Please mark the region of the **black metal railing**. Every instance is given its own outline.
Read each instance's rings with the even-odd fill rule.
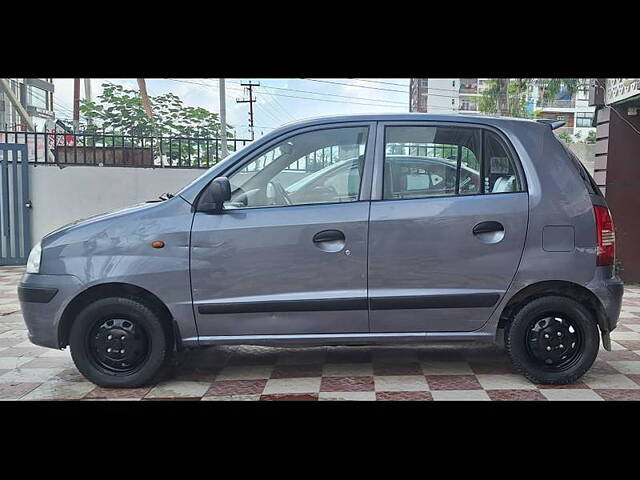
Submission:
[[[216,164],[222,157],[222,142],[220,138],[178,137],[139,135],[100,132],[94,133],[69,133],[61,131],[42,132],[8,131],[0,131],[0,143],[19,143],[28,145],[29,162],[39,164],[81,165],[141,167],[207,168]],[[228,153],[232,153],[240,149],[252,141],[251,139],[227,138]]]
[[[420,144],[398,143],[388,143],[386,146],[386,155],[402,155],[435,158],[439,158],[454,161],[458,159],[458,148],[462,148],[459,153],[463,165],[473,168],[479,168],[479,163],[474,153],[468,148],[463,146],[444,144]]]

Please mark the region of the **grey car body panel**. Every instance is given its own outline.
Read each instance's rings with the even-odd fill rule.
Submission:
[[[51,300],[46,303],[21,301],[22,313],[26,321],[30,341],[35,344],[52,348],[59,348],[58,328],[60,319],[64,310],[72,299],[84,289],[83,284],[77,277],[70,275],[25,274],[22,279],[20,285],[25,285],[36,288],[54,288],[58,290]]]
[[[366,264],[369,202],[351,202],[353,203],[230,210],[221,216],[197,212],[193,223],[191,269],[194,304],[200,335],[208,335],[331,333],[368,332]],[[204,305],[268,302],[311,301],[325,299],[337,299],[366,300],[361,310],[316,311],[243,313],[218,313],[213,315],[200,313],[198,307]],[[314,234],[330,229],[342,231],[345,236],[345,245],[338,251],[323,251],[313,243]]]
[[[43,254],[40,273],[48,276],[60,273],[71,273],[82,285],[81,292],[98,285],[110,283],[122,283],[137,286],[155,295],[165,304],[178,323],[181,335],[188,336],[198,335],[192,309],[189,272],[189,235],[193,214],[189,203],[177,196],[165,201],[141,204],[124,210],[94,217],[81,223],[77,223],[48,235],[42,239]],[[159,239],[165,242],[165,247],[160,249],[152,248],[151,243]]]
[[[620,310],[622,283],[609,267],[596,267],[594,203],[604,203],[603,198],[591,196],[548,125],[522,120],[417,114],[365,115],[315,119],[283,126],[220,162],[168,200],[100,216],[59,229],[42,240],[43,253],[40,274],[24,275],[22,282],[30,287],[57,288],[58,292],[49,303],[22,302],[24,315],[33,343],[55,347],[61,315],[72,299],[93,286],[111,283],[131,284],[151,292],[167,306],[186,345],[225,343],[318,343],[451,340],[494,340],[502,312],[511,298],[525,287],[548,280],[561,280],[588,288],[600,299],[609,327],[614,328]],[[349,204],[305,206],[228,211],[218,215],[195,213],[193,206],[204,187],[217,176],[234,171],[242,162],[294,134],[321,127],[371,125],[369,138],[379,140],[367,154],[360,201]],[[393,122],[425,122],[493,128],[508,140],[520,163],[526,182],[526,193],[382,202],[382,149],[380,125]],[[520,232],[521,237],[507,235],[509,262],[486,255],[474,261],[463,249],[447,244],[446,251],[459,255],[448,264],[455,268],[474,267],[472,274],[446,274],[445,265],[430,264],[444,279],[437,283],[434,271],[422,285],[419,271],[405,271],[408,278],[402,280],[400,266],[383,256],[405,247],[417,255],[421,248],[405,235],[396,235],[395,241],[377,236],[388,228],[376,222],[393,214],[407,221],[410,229],[425,227],[430,219],[420,217],[420,204],[427,216],[431,204],[459,210],[466,202],[493,203],[510,231]],[[409,297],[445,299],[468,294],[481,294],[481,306],[392,310],[362,310],[362,295],[383,301]],[[337,225],[347,233],[347,245],[339,252],[322,252],[310,242],[309,235]],[[544,227],[561,227],[552,233],[574,231],[574,248],[563,235],[551,237],[552,252],[545,249]],[[234,309],[234,304],[259,306],[246,313],[199,313],[199,307]],[[297,300],[310,303],[269,313],[269,301],[283,306]],[[433,240],[457,242],[444,233],[448,224],[442,218],[433,222],[444,229]],[[370,284],[367,289],[367,248],[380,263],[369,266]],[[382,272],[386,269],[399,285],[385,285]],[[246,239],[252,228],[259,229],[260,242]],[[334,300],[346,309],[333,312],[325,303]],[[152,249],[150,243],[158,238],[167,244],[163,249]],[[366,228],[370,207],[372,216],[371,235]],[[489,296],[498,294],[496,304],[489,307]],[[479,243],[472,248],[477,254],[485,248]],[[407,270],[411,265],[407,256],[401,262]],[[277,241],[286,242],[277,252]],[[288,268],[276,265],[289,261]],[[420,259],[419,267],[430,261]],[[403,204],[403,211],[392,213]]]
[[[492,293],[502,296],[506,292],[516,272],[525,241],[527,222],[527,193],[489,195],[440,197],[372,202],[369,238],[369,295],[372,300],[378,297],[399,297],[399,309],[371,310],[370,315],[371,332],[432,331],[472,331],[481,327],[493,312],[496,302],[488,306],[480,304],[463,308],[435,308],[426,310],[402,308],[401,297],[426,296],[468,295]],[[471,232],[474,226],[485,221],[498,221],[504,226],[505,234],[501,241],[486,243]]]

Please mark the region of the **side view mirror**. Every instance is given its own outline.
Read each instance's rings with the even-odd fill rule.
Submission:
[[[198,211],[209,212],[218,212],[222,211],[224,202],[231,200],[231,188],[230,183],[227,177],[218,177],[211,182],[203,194],[198,204]]]

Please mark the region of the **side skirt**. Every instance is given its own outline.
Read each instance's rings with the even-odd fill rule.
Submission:
[[[495,341],[495,334],[491,333],[479,332],[416,332],[394,333],[359,333],[337,334],[303,334],[281,335],[250,335],[228,336],[206,336],[186,338],[182,342],[185,347],[191,347],[228,344],[266,345],[298,344],[332,345],[355,344],[405,343],[414,342],[418,343],[442,341],[470,341],[491,342]]]

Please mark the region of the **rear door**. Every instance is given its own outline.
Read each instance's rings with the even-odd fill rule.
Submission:
[[[444,332],[471,331],[479,328],[486,322],[513,279],[523,250],[528,219],[528,199],[524,178],[512,148],[499,131],[467,124],[407,123],[387,122],[378,124],[374,178],[370,216],[368,278],[371,332]]]

